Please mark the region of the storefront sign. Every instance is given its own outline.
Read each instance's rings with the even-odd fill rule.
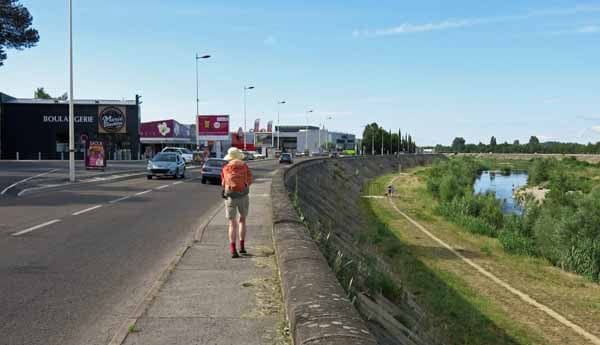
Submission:
[[[86,156],[85,163],[86,169],[104,169],[106,166],[106,158],[104,142],[100,141],[86,141]]]
[[[192,132],[190,126],[181,124],[176,121],[171,119],[171,120],[158,121],[148,122],[142,123],[140,129],[140,136],[144,138],[188,138],[192,137]]]
[[[229,140],[229,115],[197,115],[197,134],[200,140]]]
[[[102,106],[98,108],[98,123],[99,127],[98,132],[101,133],[127,133],[126,126],[126,111],[125,107],[109,106]]]
[[[43,118],[43,122],[46,123],[68,123],[69,121],[69,116],[59,115],[44,115]],[[74,122],[77,123],[93,123],[95,117],[91,116],[85,116],[77,115],[75,116],[74,117]]]

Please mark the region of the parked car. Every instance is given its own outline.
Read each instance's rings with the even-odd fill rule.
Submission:
[[[184,160],[186,164],[192,163],[193,161],[193,151],[190,150],[186,148],[176,147],[166,147],[160,152],[175,152],[180,154]]]
[[[338,152],[333,151],[333,152],[330,153],[329,157],[332,158],[338,158],[340,156]]]
[[[289,153],[282,153],[279,159],[279,163],[281,164],[285,163],[289,164],[293,164],[293,159],[291,154]]]
[[[206,160],[201,170],[202,175],[201,180],[202,185],[208,182],[206,181],[214,182],[220,185],[221,179],[221,174],[223,167],[229,162],[223,159],[209,158],[211,159]]]
[[[154,158],[148,161],[147,170],[147,178],[151,180],[154,176],[159,177],[164,177],[185,178],[186,166],[184,160],[179,153],[173,152],[162,152],[157,154]]]
[[[243,152],[245,157],[244,158],[245,161],[254,160],[255,160],[255,157],[253,153],[251,152],[245,151]]]

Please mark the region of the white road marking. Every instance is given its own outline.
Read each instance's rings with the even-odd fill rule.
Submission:
[[[173,182],[172,185],[177,185],[183,183],[183,181],[176,181],[178,182]]]
[[[127,195],[129,196],[125,196],[108,202],[111,204],[112,204],[128,199],[132,197],[131,195]]]
[[[29,228],[12,234],[12,236],[19,236],[30,232],[41,228],[46,226],[62,221],[59,219],[55,219],[35,226]]]
[[[28,181],[32,179],[46,175],[56,171],[60,169],[51,169],[51,170],[37,175],[31,176],[22,180],[16,182],[10,185],[4,189],[0,192],[0,195],[4,195],[7,191],[16,186],[20,184]]]
[[[77,216],[90,211],[97,209],[102,207],[102,205],[95,205],[95,206],[72,213],[73,216]]]
[[[139,192],[134,195],[138,196],[143,195],[149,193],[153,191],[151,190],[147,190],[145,191]]]
[[[590,333],[581,327],[547,306],[540,303],[528,295],[513,287],[479,265],[464,256],[459,252],[427,230],[427,229],[399,209],[393,201],[390,198],[389,201],[394,209],[422,232],[433,240],[447,249],[463,261],[483,275],[489,278],[494,282],[520,298],[520,299],[542,311],[560,323],[569,328],[596,345],[600,345],[600,338]],[[397,176],[391,181],[392,185],[399,176]]]
[[[171,185],[166,184],[168,185],[163,185],[155,188],[155,190],[160,190],[168,187]]]

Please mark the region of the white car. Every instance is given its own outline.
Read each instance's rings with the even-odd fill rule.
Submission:
[[[193,152],[190,150],[186,148],[174,147],[164,147],[161,152],[174,152],[179,153],[184,160],[186,164],[192,163],[193,161]]]

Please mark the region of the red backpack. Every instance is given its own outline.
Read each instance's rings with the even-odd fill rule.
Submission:
[[[233,160],[224,166],[222,173],[222,184],[225,190],[225,196],[240,196],[247,195],[249,190],[249,186],[252,180],[252,175],[248,167],[244,162],[237,160]]]

